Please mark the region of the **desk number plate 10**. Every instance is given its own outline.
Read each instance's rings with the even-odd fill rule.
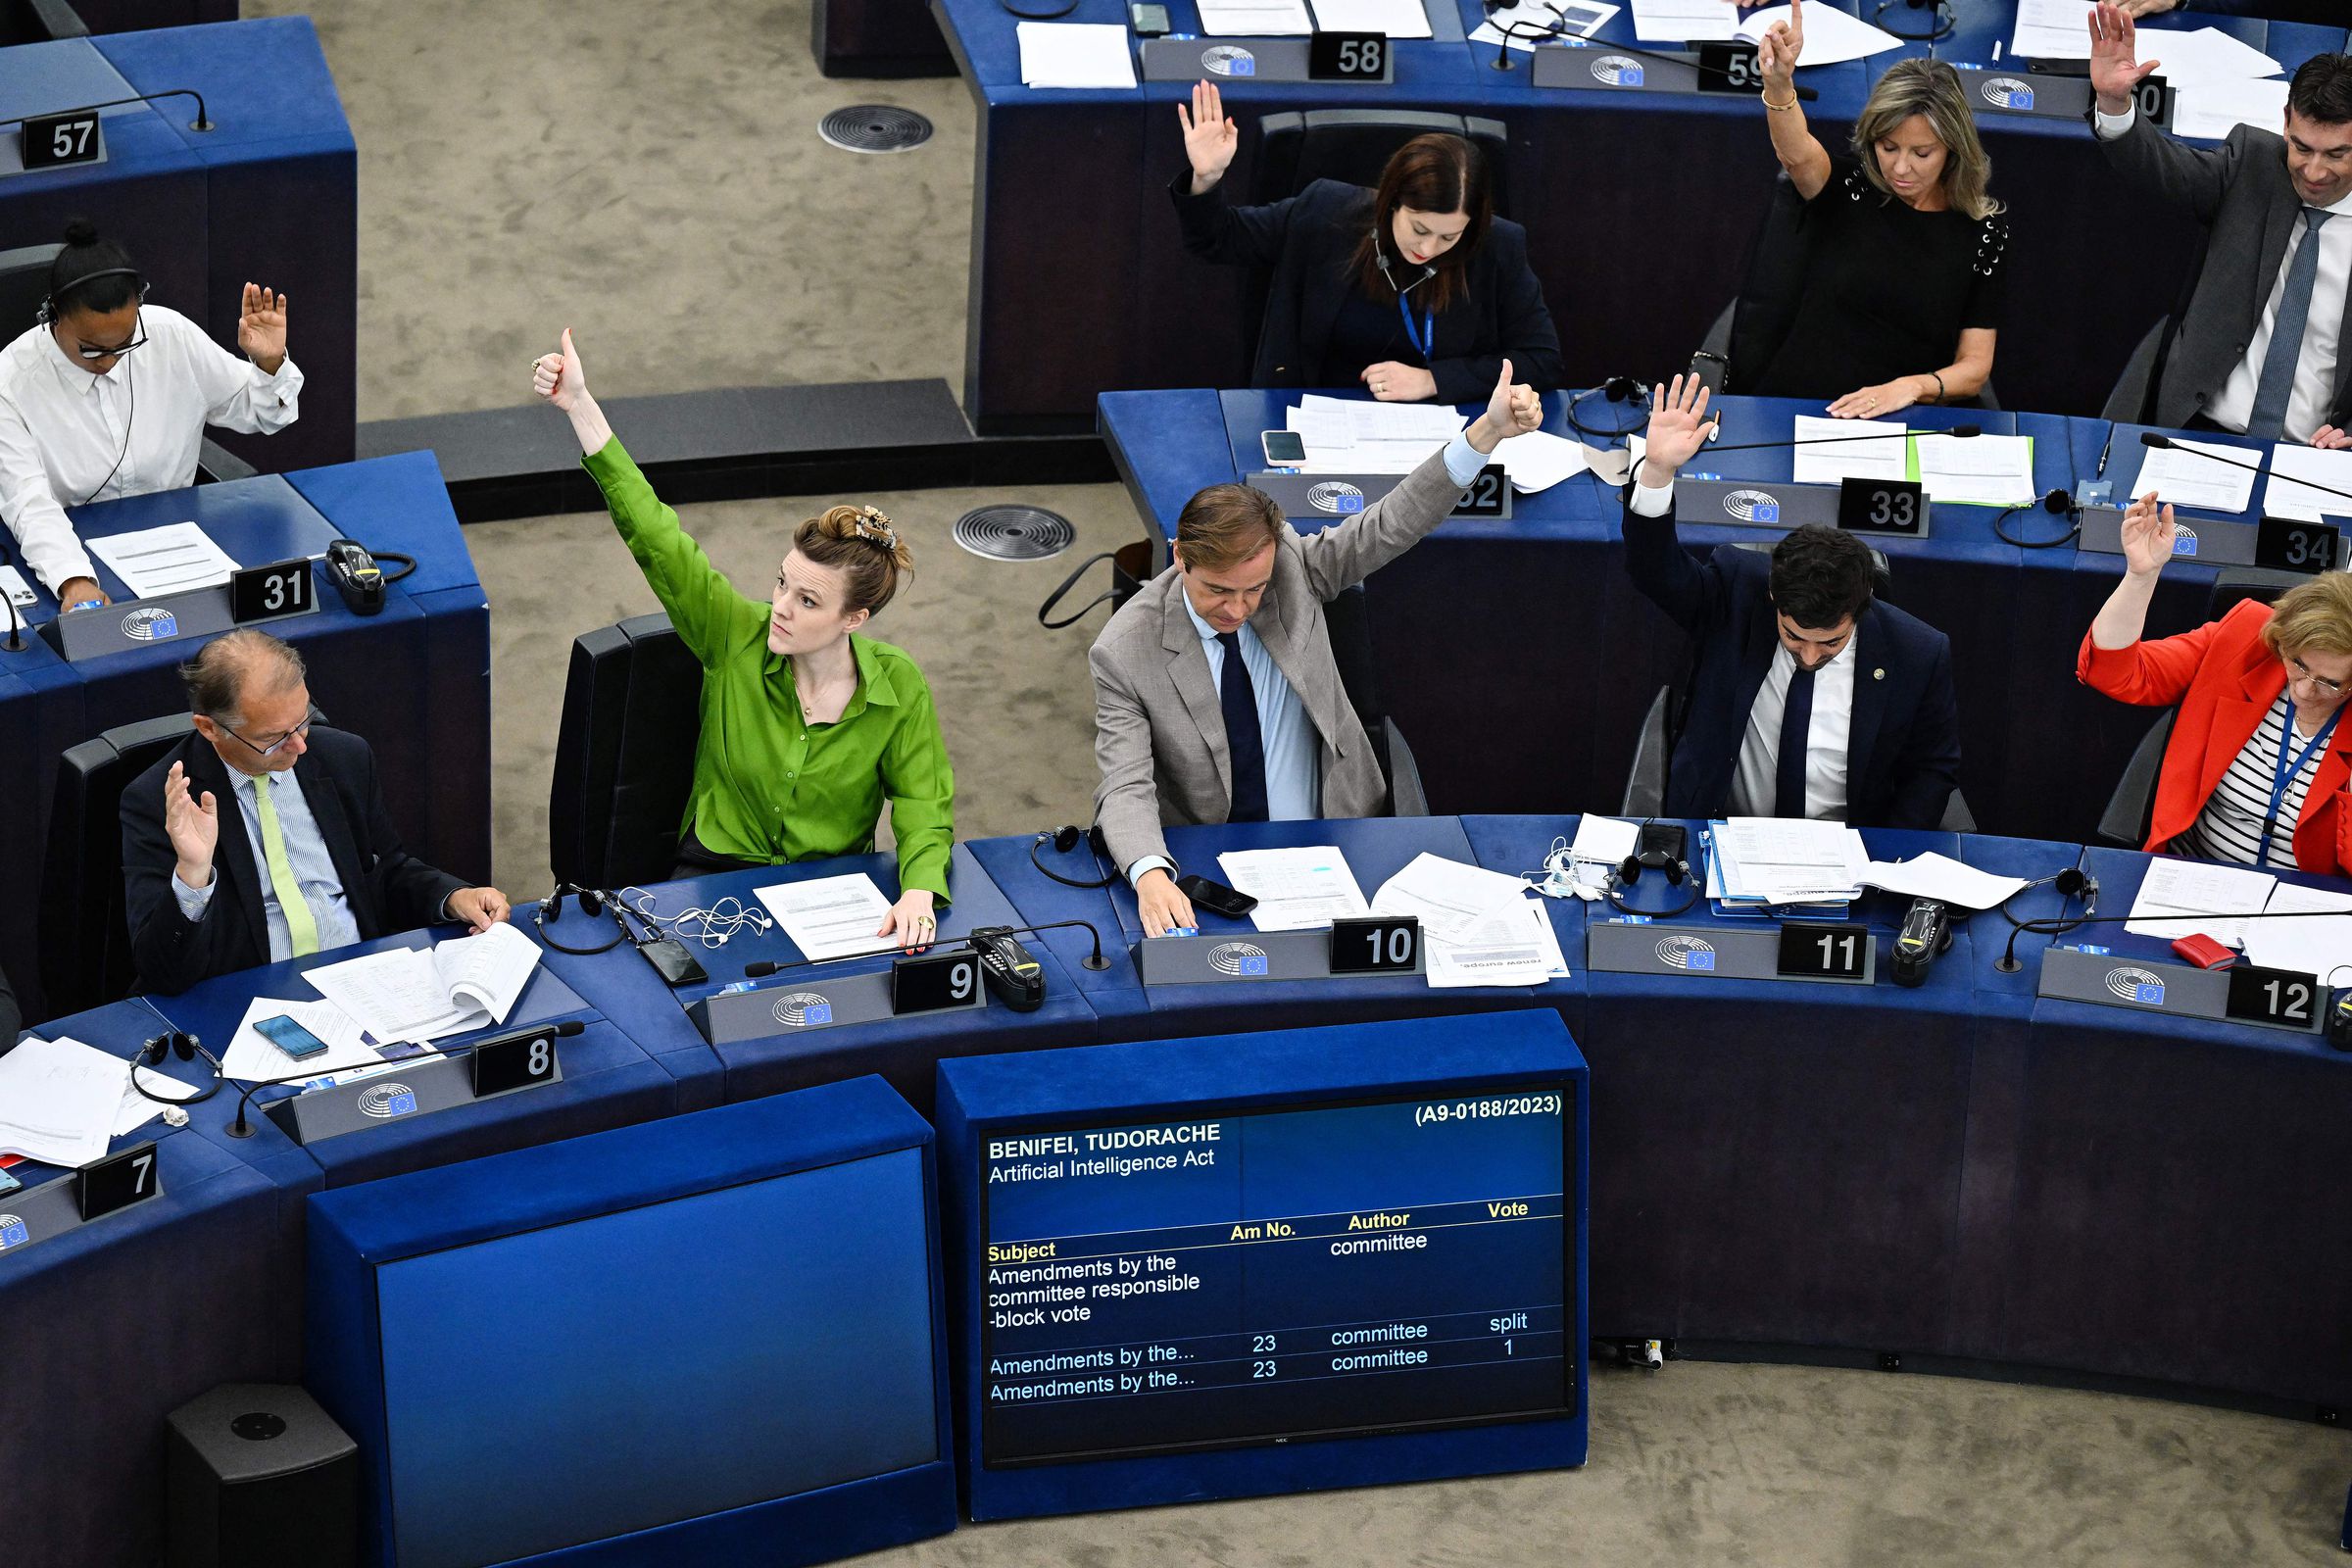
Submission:
[[[895,959],[891,972],[891,1008],[894,1016],[975,1006],[983,1002],[979,955],[966,949],[938,956],[918,956]]]
[[[99,112],[93,108],[57,115],[29,118],[22,122],[22,163],[26,172],[95,163],[105,159],[105,140]]]
[[[297,559],[244,568],[230,575],[231,621],[236,624],[311,612],[317,608],[311,562],[306,559]]]
[[[152,1139],[75,1171],[74,1192],[82,1220],[90,1221],[155,1196],[161,1191],[157,1168],[157,1146]]]
[[[1917,482],[1847,477],[1840,482],[1838,526],[1849,531],[1917,537],[1925,535],[1928,502],[1922,485]]]
[[[1333,974],[1420,972],[1422,965],[1420,929],[1415,915],[1338,918],[1332,922],[1329,968]]]
[[[1309,39],[1308,74],[1309,80],[1385,83],[1393,81],[1393,53],[1390,38],[1378,32],[1317,32]]]

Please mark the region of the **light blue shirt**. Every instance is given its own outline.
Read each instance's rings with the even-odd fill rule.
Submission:
[[[1253,629],[1246,622],[1237,634],[1243,661],[1251,680],[1263,745],[1269,820],[1312,819],[1320,815],[1320,739],[1299,699]],[[1448,476],[1466,488],[1490,460],[1469,444],[1465,434],[1456,434],[1444,450]],[[1226,652],[1213,626],[1198,613],[1179,584],[1184,609],[1202,641],[1212,687],[1221,688]],[[1174,870],[1173,863],[1160,856],[1148,856],[1127,868],[1131,886],[1152,868]]]
[[[359,942],[360,933],[331,856],[295,773],[302,764],[272,775],[271,795],[289,866],[312,912],[321,952]],[[254,777],[232,767],[232,784],[263,900],[270,961],[283,961],[293,956],[290,933],[268,869],[262,839]],[[183,915],[192,922],[203,918],[220,880],[217,863],[214,878],[203,889],[189,889],[173,874],[172,890]]]

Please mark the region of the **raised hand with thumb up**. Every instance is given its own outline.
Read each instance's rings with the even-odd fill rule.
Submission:
[[[570,327],[561,333],[559,351],[540,356],[532,362],[534,393],[568,416],[584,452],[594,455],[612,439],[612,430],[587,387],[583,363],[573,343]]]

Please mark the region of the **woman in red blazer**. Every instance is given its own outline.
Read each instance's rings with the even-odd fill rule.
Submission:
[[[2127,572],[2093,622],[2079,654],[2078,678],[2111,697],[2140,706],[2180,705],[2157,784],[2147,851],[2336,875],[2352,873],[2352,725],[2338,725],[2352,679],[2352,572],[2328,571],[2293,588],[2273,606],[2243,601],[2221,619],[2177,637],[2141,641],[2146,612],[2159,573],[2174,549],[2175,512],[2151,494],[2132,504],[2121,525]]]

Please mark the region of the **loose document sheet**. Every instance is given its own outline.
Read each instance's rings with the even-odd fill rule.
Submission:
[[[1642,39],[1673,42],[1733,39],[1740,30],[1740,15],[1730,0],[1631,0],[1637,34]]]
[[[2225,513],[2242,513],[2250,503],[2260,457],[2255,451],[2174,436],[2171,449],[2144,449],[2144,458],[2132,490],[2133,497],[2155,491],[2161,503]],[[2218,455],[2224,462],[2208,461],[2204,454]]]
[[[1520,897],[1499,907],[1455,940],[1425,940],[1424,946],[1426,980],[1432,989],[1489,986],[1540,985],[1550,979],[1567,977],[1569,970],[1555,931],[1543,905]]]
[[[1250,917],[1258,931],[1266,932],[1327,927],[1334,918],[1362,915],[1370,911],[1342,852],[1332,845],[1270,850],[1226,852],[1217,858],[1227,885],[1259,901]]]
[[[1423,852],[1376,892],[1370,909],[1376,914],[1416,916],[1425,934],[1452,941],[1463,939],[1498,910],[1525,905],[1525,884],[1522,879]]]
[[[1798,442],[1817,441],[1823,444],[1793,448],[1793,480],[1801,483],[1836,484],[1847,478],[1902,481],[1909,477],[1908,425],[1900,420],[1867,420],[1796,416],[1791,437]],[[1885,436],[1885,440],[1856,439],[1876,434]]]
[[[29,608],[37,602],[37,595],[20,571],[13,565],[0,566],[0,590],[21,609]]]
[[[2241,916],[2262,910],[2278,882],[2273,874],[2250,869],[2160,857],[2150,861],[2125,927],[2130,932],[2171,940],[2201,932],[2230,947],[2243,947],[2249,927]]]
[[[2016,22],[2009,48],[2010,54],[2042,59],[2087,59],[2091,53],[2088,23],[2091,7],[2082,0],[2017,0]]]
[[[1023,85],[1040,88],[1132,88],[1138,85],[1126,25],[1114,24],[1073,24],[1023,21],[1016,24]]]
[[[382,1043],[426,1042],[504,1021],[538,964],[541,950],[510,924],[503,922],[478,935],[440,942],[431,949],[394,949],[312,969],[304,976],[320,995]]]
[[[1981,435],[1966,439],[1924,433],[1913,436],[1919,481],[1934,502],[2003,507],[2033,503],[2036,498],[2033,469],[2033,440],[2023,436]]]
[[[2190,29],[2151,29],[2137,33],[2136,49],[2139,60],[2158,62],[2158,74],[2177,88],[2199,90],[2282,74],[2281,62],[2217,28],[2206,26]]]
[[[104,1156],[124,1102],[130,1063],[67,1037],[49,1042],[26,1036],[0,1062],[0,1151],[72,1169]]]
[[[2026,888],[2026,879],[1995,875],[1933,852],[1899,862],[1871,861],[1864,867],[1863,884],[1902,896],[1930,899],[1972,911],[1993,908]]]
[[[385,1058],[368,1040],[366,1031],[357,1020],[330,1002],[255,998],[250,1004],[222,1058],[222,1076],[246,1081],[284,1078],[301,1071],[323,1075],[383,1064]],[[328,1050],[301,1058],[294,1057],[254,1028],[258,1020],[283,1014],[325,1042]]]
[[[1202,34],[1209,36],[1276,36],[1306,35],[1315,30],[1304,0],[1266,0],[1266,4],[1251,0],[1202,0],[1199,7]]]
[[[2341,491],[2352,492],[2352,451],[2317,449],[2299,444],[2281,443],[2273,446],[2262,509],[2265,515],[2312,520],[2331,519],[2340,526],[2352,520],[2352,499],[2328,493],[2295,481],[2306,480]]]
[[[2290,83],[2282,79],[2252,79],[2209,82],[2182,88],[2176,97],[2171,129],[2179,137],[2223,140],[2240,123],[2274,132],[2281,125]]]
[[[2314,975],[2324,988],[2345,984],[2352,969],[2352,896],[2316,890],[2282,882],[2274,890],[2265,906],[2264,913],[2306,917],[2245,921],[2245,956],[2250,964]]]
[[[89,552],[110,566],[137,599],[224,584],[239,565],[191,520],[138,531],[84,541]]]
[[[820,960],[875,952],[884,944],[878,933],[892,906],[868,874],[856,873],[758,888],[755,894],[808,960]]]
[[[1434,33],[1421,0],[1313,0],[1313,12],[1321,30],[1339,32],[1379,32],[1391,38],[1431,38]]]
[[[1307,394],[1286,413],[1286,428],[1300,434],[1308,456],[1302,472],[1409,473],[1467,426],[1467,420],[1449,405],[1396,404]]]

